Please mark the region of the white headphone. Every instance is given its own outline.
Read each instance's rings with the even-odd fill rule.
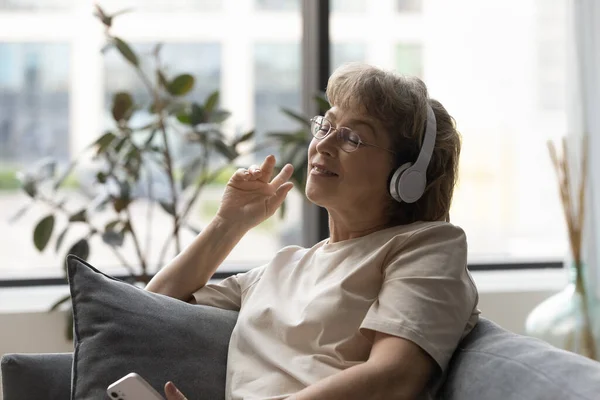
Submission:
[[[405,163],[396,170],[391,178],[389,190],[392,197],[398,202],[413,203],[417,201],[423,194],[427,185],[426,173],[434,148],[437,131],[437,125],[435,115],[431,106],[427,102],[427,118],[425,132],[422,146],[418,157],[414,164],[410,162]]]

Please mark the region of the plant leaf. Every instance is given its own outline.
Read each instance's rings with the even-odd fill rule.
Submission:
[[[91,147],[95,146],[99,146],[98,147],[96,151],[96,154],[100,154],[104,152],[111,144],[117,137],[114,133],[110,132],[106,132],[101,136],[93,143]]]
[[[128,205],[129,203],[128,199],[117,197],[119,198],[113,198],[113,204],[114,210],[118,213],[119,213],[125,209]]]
[[[73,341],[74,337],[74,319],[72,307],[70,307],[66,316],[67,322],[66,320],[65,335],[68,341]]]
[[[23,206],[8,219],[8,223],[11,224],[15,222],[21,218],[28,210],[31,205],[32,204],[28,204],[24,206]]]
[[[159,203],[161,207],[162,207],[164,211],[173,216],[175,216],[175,208],[172,203],[169,203],[160,201]]]
[[[181,183],[183,189],[187,188],[192,183],[197,180],[200,171],[199,170],[202,165],[202,158],[198,156],[195,160],[188,164],[184,170]]]
[[[310,123],[309,118],[308,118],[289,109],[283,107],[282,112],[284,113],[291,118],[302,124],[304,126],[310,127]]]
[[[119,247],[123,245],[124,241],[124,233],[121,229],[121,231],[113,230],[106,230],[102,235],[102,240],[107,244],[111,246],[114,246]]]
[[[255,130],[252,130],[248,132],[235,139],[233,143],[233,146],[237,146],[239,144],[247,141],[253,138],[255,134]]]
[[[190,120],[190,124],[194,126],[203,123],[205,120],[205,112],[203,108],[203,107],[196,103],[193,103],[191,107]]]
[[[95,16],[100,19],[101,22],[108,28],[110,28],[112,24],[112,17],[108,16],[99,5],[95,4],[96,11],[94,13]]]
[[[83,222],[87,221],[87,213],[85,208],[81,209],[81,210],[74,214],[69,217],[69,222]]]
[[[221,123],[228,119],[231,115],[232,114],[228,111],[222,110],[216,110],[212,112],[211,112],[209,116],[208,122],[215,123]]]
[[[45,217],[39,221],[34,230],[34,237],[33,235],[34,244],[38,251],[42,252],[46,246],[52,234],[55,222],[55,218],[52,214]]]
[[[191,123],[191,116],[184,112],[181,112],[177,114],[176,117],[179,122],[183,124],[190,125]]]
[[[133,112],[134,108],[133,98],[130,93],[124,92],[117,92],[113,97],[112,114],[115,121],[119,122],[123,120],[129,120]]]
[[[192,225],[188,223],[186,223],[185,226],[186,228],[196,235],[199,235],[201,233],[201,229],[197,228]]]
[[[49,311],[53,311],[57,310],[60,306],[61,305],[67,302],[71,299],[71,295],[69,294],[64,296],[55,302],[51,307]]]
[[[22,187],[25,192],[32,198],[34,198],[37,194],[37,182],[33,179],[27,179],[24,183]]]
[[[320,114],[324,113],[331,108],[331,106],[324,93],[321,92],[314,97],[314,99],[318,106]]]
[[[75,255],[84,260],[88,259],[90,253],[90,249],[88,241],[85,239],[81,239],[75,243],[69,250],[67,254],[68,255],[70,254]]]
[[[214,109],[218,102],[219,98],[219,91],[214,91],[214,92],[210,94],[205,103],[204,107],[207,113],[211,113]]]
[[[211,141],[216,150],[230,161],[233,161],[238,155],[236,151],[230,146],[229,146],[221,140],[219,139],[214,139]]]
[[[73,160],[69,165],[59,179],[56,180],[54,186],[54,190],[57,190],[69,176],[74,168],[77,164],[77,160]]]
[[[128,61],[133,65],[137,67],[139,66],[139,61],[137,56],[135,53],[127,43],[118,37],[114,37],[113,40],[117,48],[124,58]]]
[[[67,225],[59,235],[55,243],[55,252],[58,252],[63,242],[67,232],[69,228],[69,225]]]
[[[122,222],[119,220],[115,220],[110,222],[105,225],[105,230],[116,230],[116,227]]]
[[[193,76],[189,74],[183,74],[174,78],[172,81],[168,83],[167,90],[169,93],[175,96],[182,96],[188,93],[192,90],[194,86],[195,80]]]

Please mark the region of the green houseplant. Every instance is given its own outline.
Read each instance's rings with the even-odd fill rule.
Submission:
[[[112,34],[111,28],[118,13],[110,15],[96,5],[96,15],[105,28],[106,45],[103,50],[115,49],[139,77],[151,100],[150,104],[144,104],[131,93],[123,91],[112,94],[111,115],[114,121],[114,128],[104,132],[64,170],[60,171],[54,160],[43,160],[34,168],[22,173],[20,177],[21,187],[33,201],[17,213],[16,218],[23,214],[28,206],[40,204],[52,210],[38,222],[33,231],[33,241],[37,251],[44,251],[53,241],[55,250],[88,259],[91,251],[90,238],[99,237],[127,270],[132,283],[148,283],[152,269],[149,257],[149,241],[143,239],[153,229],[139,230],[131,212],[132,206],[140,203],[157,208],[168,216],[171,225],[160,229],[168,229],[170,233],[162,244],[156,267],[161,268],[170,247],[178,254],[182,249],[181,233],[184,228],[198,233],[200,228],[189,225],[188,217],[205,187],[232,170],[240,156],[251,153],[254,131],[244,132],[232,138],[224,133],[223,124],[231,113],[219,107],[219,92],[215,91],[202,102],[192,101],[186,98],[195,85],[195,78],[187,73],[169,76],[161,58],[160,45],[156,46],[152,54],[153,74],[149,74],[146,63],[125,40]],[[85,204],[76,204],[62,192],[76,170],[85,167],[93,177],[94,196]],[[73,243],[65,243],[66,233],[76,225],[85,228],[86,233]],[[172,145],[175,140],[184,143],[188,156],[184,160],[176,158]],[[168,190],[160,196],[152,191],[152,181],[162,177]],[[135,260],[127,259],[122,252],[125,241],[134,244]],[[141,126],[136,126],[132,121],[137,112],[151,117]],[[98,213],[113,214],[108,222],[98,223]],[[154,212],[148,211],[145,223],[152,228]],[[68,295],[52,306],[52,311],[70,299]],[[67,216],[67,224],[59,227],[59,216]],[[72,330],[69,325],[66,333],[71,336]]]
[[[310,117],[306,116],[287,108],[283,108],[281,111],[300,126],[296,129],[291,131],[279,132],[270,132],[266,137],[280,147],[280,161],[279,168],[288,163],[294,165],[294,172],[291,178],[297,189],[304,193],[307,178],[308,156],[307,149],[312,138],[310,131]],[[324,93],[321,92],[314,96],[313,98],[318,108],[319,113],[323,114],[331,107]],[[286,209],[282,207],[282,213]]]

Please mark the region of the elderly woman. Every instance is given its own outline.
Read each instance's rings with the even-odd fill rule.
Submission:
[[[337,69],[330,78],[326,95],[333,106],[323,115],[311,119],[312,140],[308,150],[307,199],[328,211],[330,237],[309,248],[290,246],[279,251],[268,264],[213,284],[206,283],[245,233],[275,213],[294,184],[288,181],[294,168],[288,164],[273,178],[275,158],[269,155],[261,165],[239,170],[230,179],[216,217],[193,242],[152,280],[146,289],[193,303],[240,311],[229,345],[226,399],[408,399],[433,397],[458,343],[478,322],[477,291],[467,269],[467,245],[464,231],[449,223],[449,210],[457,176],[461,140],[451,117],[440,103],[429,98],[424,82],[361,64],[349,64]],[[171,382],[164,387],[169,399],[184,399]]]

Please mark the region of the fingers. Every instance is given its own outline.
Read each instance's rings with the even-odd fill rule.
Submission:
[[[167,398],[167,400],[187,400],[185,396],[179,391],[173,383],[169,381],[165,385],[164,391]]]
[[[291,182],[286,182],[277,189],[274,196],[269,199],[268,204],[268,209],[271,214],[275,212],[281,205],[289,192],[295,185]]]
[[[239,168],[233,175],[231,179],[238,181],[246,181],[255,180],[260,177],[262,173],[260,169],[256,165],[252,165],[251,167],[247,169],[243,168]]]
[[[275,188],[277,189],[278,188],[290,179],[293,173],[294,169],[292,165],[290,164],[286,164],[275,178],[271,181],[271,185]]]
[[[275,157],[272,155],[270,155],[265,158],[260,168],[261,170],[261,175],[259,179],[260,180],[267,183],[270,181],[275,167],[276,161]]]

